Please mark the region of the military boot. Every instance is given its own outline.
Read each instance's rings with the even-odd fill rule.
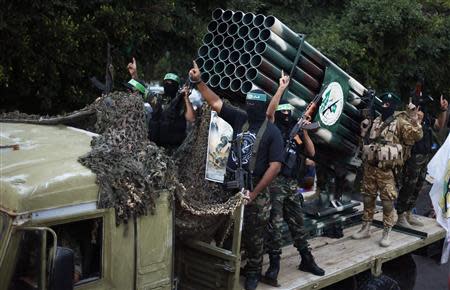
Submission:
[[[391,243],[390,238],[389,236],[392,228],[390,227],[384,227],[383,231],[382,238],[380,241],[380,245],[383,247],[389,247]]]
[[[318,266],[315,262],[314,258],[311,253],[309,249],[305,249],[301,251],[300,252],[301,258],[301,262],[298,268],[299,270],[311,273],[318,276],[323,276],[326,272]]]
[[[411,224],[408,222],[406,214],[408,213],[404,212],[398,215],[398,219],[396,225],[408,228],[411,228]]]
[[[409,212],[406,212],[406,218],[409,224],[413,226],[416,226],[421,227],[425,225],[420,221],[420,219],[415,216],[411,211],[407,211]]]
[[[276,253],[278,254],[269,254],[269,258],[270,264],[269,262],[269,267],[264,275],[261,280],[262,282],[270,285],[275,287],[279,287],[280,286],[277,279],[279,273],[280,267],[280,258],[281,260],[280,254]]]
[[[257,287],[259,280],[259,275],[255,273],[248,273],[246,274],[245,285],[245,290],[255,290]]]
[[[370,231],[370,227],[371,223],[369,222],[363,222],[362,225],[361,229],[357,232],[352,235],[352,238],[355,239],[362,239],[369,238],[371,234]]]

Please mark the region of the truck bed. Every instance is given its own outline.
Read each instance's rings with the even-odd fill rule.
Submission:
[[[298,270],[299,258],[297,250],[292,246],[283,248],[281,267],[279,278],[280,287],[273,287],[263,283],[259,283],[258,289],[300,289],[304,290],[309,289],[319,289],[325,287],[361,272],[370,269],[375,273],[380,273],[382,263],[411,252],[442,239],[445,235],[445,230],[439,226],[435,220],[430,218],[420,217],[426,226],[414,229],[425,232],[429,235],[425,238],[421,238],[417,236],[392,230],[391,237],[392,243],[390,247],[386,248],[379,246],[378,242],[381,238],[382,233],[382,229],[372,226],[371,230],[372,234],[371,239],[361,240],[353,240],[350,235],[361,227],[359,225],[353,226],[344,230],[344,237],[340,239],[334,239],[323,237],[314,238],[310,240],[313,254],[317,262],[326,272],[325,276],[320,277],[304,272]],[[265,254],[263,274],[268,266],[268,258]],[[375,216],[375,220],[382,220],[382,214],[378,212]]]

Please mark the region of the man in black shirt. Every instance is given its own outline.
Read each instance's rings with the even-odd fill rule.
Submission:
[[[407,160],[403,169],[403,178],[402,187],[399,192],[399,196],[397,202],[397,207],[398,219],[397,224],[405,227],[418,226],[423,226],[422,222],[411,213],[414,207],[426,176],[428,162],[431,158],[432,136],[432,130],[439,130],[445,126],[448,106],[447,100],[441,95],[440,100],[440,107],[441,113],[437,119],[430,115],[427,109],[427,105],[422,95],[418,95],[414,101],[415,105],[422,109],[417,113],[422,115],[423,119],[422,124],[423,138],[414,144],[411,151],[411,157]]]
[[[173,149],[179,146],[185,139],[187,132],[188,124],[195,122],[195,113],[189,98],[189,88],[183,87],[183,91],[179,92],[180,83],[180,79],[175,73],[167,73],[164,77],[163,83],[164,91],[163,95],[154,97],[150,100],[145,99],[147,105],[151,106],[151,117],[149,121],[149,139],[158,145]],[[144,82],[138,80],[137,64],[134,57],[132,62],[128,64],[127,68],[133,80],[138,81],[143,84]]]
[[[263,249],[263,235],[270,213],[270,199],[266,188],[277,175],[281,167],[283,144],[281,134],[277,127],[266,119],[267,100],[268,96],[260,90],[255,90],[248,93],[246,99],[246,112],[223,102],[201,79],[199,69],[194,60],[194,68],[190,70],[189,74],[192,82],[197,84],[197,88],[214,111],[233,127],[233,138],[241,138],[241,152],[236,152],[237,146],[233,146],[228,162],[227,173],[237,169],[240,160],[243,168],[252,176],[253,190],[248,193],[249,202],[245,208],[244,217],[243,242],[247,256],[245,290],[251,290],[256,289],[262,269]]]
[[[301,258],[301,262],[298,269],[321,276],[325,273],[315,262],[308,245],[307,239],[307,234],[304,228],[302,205],[302,195],[297,193],[299,176],[305,155],[311,158],[315,156],[315,150],[314,145],[306,130],[302,130],[299,134],[295,136],[294,140],[290,140],[290,133],[296,122],[292,118],[292,111],[294,107],[284,100],[280,100],[284,91],[289,83],[289,78],[282,73],[282,77],[280,78],[279,93],[275,94],[271,101],[267,114],[280,130],[283,138],[285,147],[284,152],[284,162],[280,173],[270,187],[270,191],[272,207],[269,221],[268,234],[268,239],[266,242],[266,246],[269,256],[270,264],[262,280],[270,285],[279,286],[277,279],[280,267],[280,260],[282,244],[282,230],[283,220],[287,222],[295,248],[299,251]],[[309,125],[309,120],[304,122]]]

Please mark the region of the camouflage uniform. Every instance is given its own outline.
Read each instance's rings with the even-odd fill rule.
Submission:
[[[409,154],[410,147],[423,136],[421,125],[412,125],[409,118],[405,112],[397,112],[393,114],[395,119],[380,132],[382,125],[381,117],[377,117],[373,122],[369,137],[370,145],[365,145],[363,157],[365,163],[364,168],[362,191],[364,198],[364,208],[363,221],[367,222],[371,222],[373,218],[377,193],[380,192],[380,197],[383,202],[383,218],[384,226],[390,228],[395,224],[396,214],[393,203],[397,196],[396,186],[393,169],[402,165]]]
[[[296,194],[297,185],[294,179],[279,175],[273,183],[270,188],[272,207],[270,214],[269,227],[269,236],[266,245],[269,253],[277,254],[281,254],[282,242],[282,230],[283,218],[288,225],[295,247],[300,251],[308,248],[307,235],[304,229],[302,206],[302,199],[301,195]]]
[[[431,158],[431,154],[414,154],[406,161],[405,165],[402,186],[397,203],[397,210],[399,214],[404,212],[411,211],[415,206],[416,200],[425,180],[426,175],[427,171],[427,165]]]
[[[247,262],[245,268],[245,274],[260,274],[262,269],[263,256],[264,252],[264,231],[270,215],[270,209],[271,207],[269,194],[266,189],[258,194],[255,200],[245,206],[244,215],[243,235],[242,240],[245,250],[247,258]]]

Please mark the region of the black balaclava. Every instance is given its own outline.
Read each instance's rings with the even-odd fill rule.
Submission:
[[[292,119],[292,111],[294,107],[291,105],[286,101],[282,100],[278,106],[276,111],[275,114],[275,122],[277,126],[287,127],[291,125]],[[283,113],[287,111],[289,113]]]
[[[170,80],[165,80],[163,84],[164,92],[165,95],[170,97],[173,98],[175,97],[179,86],[177,82]]]
[[[246,99],[246,104],[245,108],[248,116],[249,123],[256,122],[264,121],[266,117],[266,112],[268,105],[268,98],[266,94],[261,90],[252,90],[247,94]]]
[[[388,118],[393,115],[397,107],[397,102],[394,97],[390,94],[386,94],[381,98],[383,105],[383,106],[381,109],[381,117],[382,121],[384,121]],[[385,104],[389,105],[385,107]]]

